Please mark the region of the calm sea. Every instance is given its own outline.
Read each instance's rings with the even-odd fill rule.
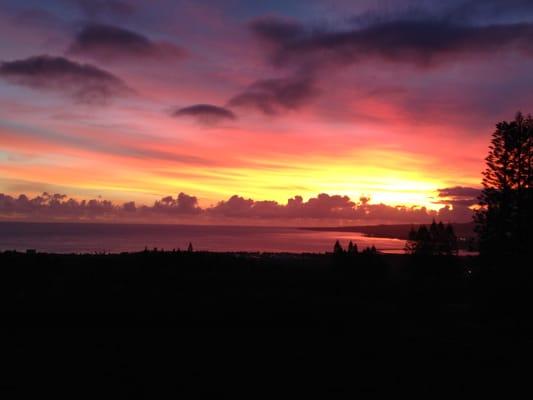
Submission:
[[[73,223],[40,223],[0,222],[0,251],[35,249],[41,252],[68,253],[78,253],[139,251],[145,248],[172,249],[186,249],[190,241],[195,250],[222,251],[303,252],[323,252],[332,250],[334,242],[338,239],[344,247],[351,239],[361,249],[367,246],[375,245],[378,250],[391,253],[403,252],[404,240],[366,237],[361,233],[308,231],[296,228],[278,227],[222,226],[115,224]]]

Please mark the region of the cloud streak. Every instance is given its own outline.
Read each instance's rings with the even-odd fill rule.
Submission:
[[[96,24],[88,24],[77,35],[66,53],[81,56],[86,56],[94,59],[107,61],[112,60],[125,60],[135,58],[146,60],[146,58],[150,58],[160,60],[168,60],[174,58],[180,58],[185,55],[185,51],[170,43],[164,42],[155,42],[144,36],[133,31],[110,25]]]
[[[440,212],[444,216],[454,215],[458,218],[463,219],[471,218],[472,213],[471,207],[478,205],[478,200],[482,190],[479,188],[456,186],[454,187],[438,189],[438,200],[434,203],[444,205]]]
[[[54,57],[46,55],[41,55],[24,59],[0,63],[0,77],[14,84],[25,86],[35,89],[52,91],[67,94],[79,102],[94,104],[104,103],[110,98],[131,93],[131,91],[121,79],[106,71],[90,64],[81,64],[63,57]]]
[[[463,198],[476,199],[481,193],[481,189],[479,188],[456,186],[454,187],[438,189],[439,197],[444,198]]]
[[[473,205],[477,204],[479,196],[481,195],[481,189],[479,188],[465,187],[457,186],[455,187],[438,189],[438,195],[439,199],[435,204],[442,204],[449,205],[453,207],[465,207],[467,208]]]
[[[293,78],[275,79],[259,80],[252,84],[247,89],[233,97],[229,100],[228,105],[234,107],[240,107],[254,109],[268,115],[274,115],[289,110],[295,110],[300,108],[314,98],[318,92],[313,80],[309,77],[291,77]]]
[[[464,59],[479,55],[511,50],[519,51],[529,56],[533,56],[533,23],[507,23],[484,25],[471,25],[441,18],[425,19],[410,18],[380,21],[352,29],[340,30],[314,30],[290,21],[270,18],[253,21],[249,26],[252,33],[262,41],[270,44],[272,52],[271,61],[278,66],[321,64],[351,64],[374,58],[393,63],[407,63],[422,67],[431,67],[450,60]]]
[[[238,117],[229,109],[209,104],[197,104],[194,105],[177,109],[171,114],[175,117],[192,117],[200,123],[207,124],[207,125],[214,124],[224,121],[228,121],[234,120]]]

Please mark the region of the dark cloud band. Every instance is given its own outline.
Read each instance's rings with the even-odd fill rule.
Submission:
[[[457,23],[444,18],[422,19],[405,19],[380,21],[349,30],[318,30],[306,29],[303,25],[272,19],[253,21],[250,25],[250,29],[257,37],[273,46],[272,61],[277,65],[323,64],[334,63],[346,64],[359,62],[373,57],[392,62],[404,62],[427,67],[453,59],[463,58],[506,50],[516,50],[533,56],[533,23],[506,23],[486,25]]]

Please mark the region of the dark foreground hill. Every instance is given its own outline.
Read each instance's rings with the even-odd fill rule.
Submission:
[[[251,397],[261,394],[357,392],[459,393],[516,389],[529,378],[529,369],[519,366],[531,357],[531,323],[529,279],[493,278],[475,257],[414,259],[403,255],[319,255],[144,252],[118,255],[61,255],[0,253],[0,306],[3,325],[22,329],[8,329],[2,344],[3,364],[8,367],[1,379],[2,390],[11,397],[28,397],[31,393],[63,392],[75,398],[108,395],[121,398],[138,397],[166,397],[183,392],[244,392]]]

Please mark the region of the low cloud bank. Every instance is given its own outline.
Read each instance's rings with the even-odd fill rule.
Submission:
[[[348,196],[321,194],[306,201],[299,195],[288,200],[286,204],[281,204],[275,201],[257,201],[235,195],[210,207],[203,208],[199,206],[197,197],[181,193],[176,197],[166,196],[150,205],[137,205],[133,201],[117,204],[103,199],[77,200],[62,194],[51,194],[47,193],[31,198],[23,194],[16,197],[0,193],[0,219],[5,220],[40,221],[87,221],[136,222],[245,223],[305,225],[316,225],[356,223],[372,224],[381,223],[420,223],[427,222],[434,218],[452,222],[463,222],[471,220],[472,212],[470,207],[475,206],[478,189],[470,188],[447,188],[439,190],[439,200],[435,203],[442,204],[441,210],[430,210],[424,207],[391,206],[384,204],[371,204],[365,197],[353,202]]]

